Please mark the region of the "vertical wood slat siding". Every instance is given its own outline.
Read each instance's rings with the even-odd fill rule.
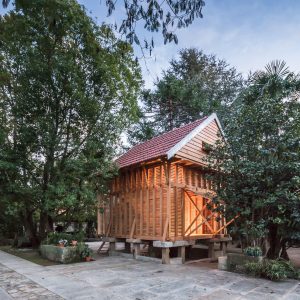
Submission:
[[[101,219],[105,219],[105,227],[106,229],[111,221],[111,224],[110,236],[129,238],[130,232],[134,217],[136,226],[133,234],[135,238],[146,237],[149,239],[158,239],[162,237],[164,224],[167,218],[167,194],[168,186],[166,185],[165,170],[161,165],[151,168],[149,168],[145,171],[141,169],[137,169],[133,172],[123,174],[112,183],[111,187],[113,195],[110,198],[111,210],[105,209],[105,216]],[[174,186],[170,190],[170,228],[168,238],[178,239],[183,238],[186,230],[194,219],[197,214],[197,210],[184,193],[182,189]],[[175,164],[172,164],[170,171],[172,182],[205,189],[212,185],[205,178],[205,174],[203,170]],[[203,234],[211,234],[208,226],[204,224],[198,228],[196,227],[203,221],[200,215],[188,231],[187,235],[196,228],[198,229],[190,236],[195,236]],[[224,220],[218,222],[214,218],[209,220],[209,224],[216,230],[222,227]],[[206,200],[199,196],[194,195],[193,199],[199,209],[204,205]],[[203,212],[206,217],[212,213],[207,210]],[[148,187],[146,183],[146,174],[148,177]]]
[[[160,239],[162,237],[166,220],[169,212],[169,227],[167,239],[179,239],[184,237],[185,231],[189,226],[197,214],[197,210],[188,198],[181,187],[176,186],[176,184],[181,185],[204,189],[213,189],[212,185],[205,177],[204,169],[185,166],[174,162],[170,164],[170,179],[174,185],[168,186],[166,182],[165,166],[165,162],[154,166],[142,167],[134,169],[121,170],[120,175],[113,180],[111,186],[111,194],[109,198],[110,208],[105,211],[105,229],[111,222],[110,233],[111,236],[128,238],[130,234],[134,218],[135,220],[135,229],[133,233],[134,238],[145,237],[150,240]],[[213,121],[181,149],[175,156],[201,164],[206,153],[202,151],[202,142],[213,144],[218,138],[218,134],[219,129],[215,121]],[[201,210],[206,201],[203,197],[194,195],[193,198],[196,205]],[[191,236],[204,234],[208,232],[208,227],[205,223],[195,231]],[[214,219],[209,221],[210,225],[216,230],[224,224],[223,218],[219,223]],[[188,232],[192,231],[203,221],[200,215]],[[207,216],[211,213],[206,210],[203,214]],[[168,205],[168,191],[170,202]]]

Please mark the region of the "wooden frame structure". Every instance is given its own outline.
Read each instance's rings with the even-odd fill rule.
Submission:
[[[203,120],[187,133],[182,134],[182,138],[163,155],[135,163],[122,166],[119,171],[119,175],[112,180],[110,187],[110,192],[107,204],[98,215],[98,234],[121,239],[134,240],[161,241],[159,242],[193,241],[199,239],[209,239],[226,235],[226,228],[233,220],[227,223],[223,217],[212,209],[214,205],[212,199],[215,194],[211,181],[207,179],[208,170],[204,159],[207,154],[207,144],[214,144],[222,131],[221,127],[216,115],[214,114]],[[169,136],[181,133],[184,128],[176,132],[171,132]],[[165,139],[169,138],[166,133]]]

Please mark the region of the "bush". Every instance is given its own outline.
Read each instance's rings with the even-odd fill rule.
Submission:
[[[296,269],[292,264],[290,261],[285,261],[287,260],[279,259],[281,260],[277,260],[284,266],[286,273],[287,271],[287,277],[293,279],[300,279],[300,270]]]
[[[244,252],[247,256],[251,256],[255,257],[262,256],[262,251],[260,247],[247,247],[244,251]]]
[[[92,255],[92,251],[88,246],[88,245],[83,243],[79,243],[77,246],[77,250],[81,258],[84,259],[84,258]]]
[[[265,260],[264,264],[263,273],[262,272],[263,277],[267,278],[273,281],[277,281],[282,280],[287,278],[287,272],[285,266],[280,261],[276,260]]]
[[[249,262],[245,264],[244,268],[246,273],[252,276],[259,277],[261,277],[263,270],[263,263],[261,262]]]
[[[58,242],[61,240],[65,240],[68,242],[64,245],[67,246],[72,244],[72,240],[75,240],[79,242],[82,242],[84,238],[84,233],[82,232],[77,233],[73,235],[68,233],[58,232],[50,232],[49,234],[48,232],[47,238],[44,240],[43,240],[42,244],[56,245],[60,243]]]
[[[299,271],[295,268],[294,268],[290,262],[283,260],[265,260],[262,262],[250,262],[246,264],[245,263],[244,269],[245,273],[257,277],[261,277],[269,279],[273,281],[277,281],[282,280],[288,278],[298,279],[300,277],[299,275]]]

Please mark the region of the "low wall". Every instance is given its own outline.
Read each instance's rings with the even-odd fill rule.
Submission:
[[[62,263],[64,264],[69,263],[80,261],[80,256],[78,252],[77,247],[61,247],[53,245],[42,245],[41,244],[40,249],[41,256],[49,260]]]
[[[244,255],[246,254],[236,253],[228,253],[227,256],[219,257],[218,260],[218,268],[222,270],[235,270],[237,266],[242,266],[249,262],[260,262],[264,259],[263,258],[262,256],[255,257],[251,256]]]

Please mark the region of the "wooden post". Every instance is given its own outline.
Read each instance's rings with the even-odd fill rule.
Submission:
[[[169,248],[162,248],[162,264],[170,264],[170,252]]]
[[[163,167],[161,164],[160,169],[160,207],[159,212],[160,210],[160,217],[159,215],[160,221],[158,222],[160,222],[159,226],[160,230],[160,235],[163,236],[163,219],[162,221],[163,215]]]
[[[167,168],[167,209],[168,227],[168,237],[172,236],[171,235],[171,191],[170,176],[171,178],[170,169],[170,165],[167,161],[166,170]]]

